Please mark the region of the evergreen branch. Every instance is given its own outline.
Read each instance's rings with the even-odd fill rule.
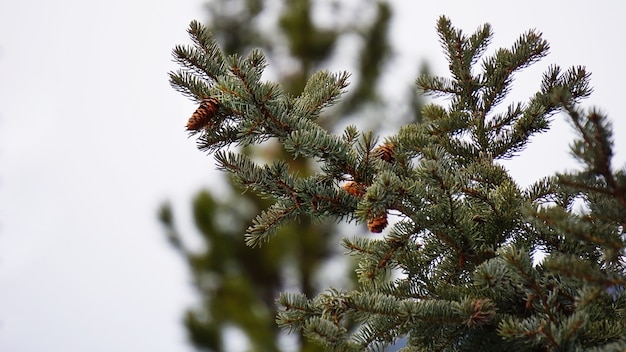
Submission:
[[[303,118],[314,120],[318,117],[321,111],[325,108],[336,104],[339,98],[345,91],[345,89],[348,85],[349,73],[345,72],[338,74],[333,74],[326,71],[318,71],[309,78],[301,95],[295,99],[294,106],[294,113]]]
[[[593,142],[586,147],[596,155],[594,166],[595,171],[604,176],[608,184],[611,189],[617,189],[616,183],[611,172],[612,168],[611,163],[613,155],[612,146],[613,145],[611,129],[609,124],[604,116],[593,110],[587,117],[587,120],[589,125],[588,130],[593,133]],[[585,137],[585,142],[589,143],[590,139]]]
[[[299,214],[298,206],[290,200],[279,199],[266,210],[265,210],[254,219],[252,225],[247,230],[245,236],[245,241],[248,246],[253,247],[260,246],[263,242],[267,242],[271,236],[273,236],[284,223],[295,220]]]
[[[383,278],[388,271],[400,265],[398,255],[405,252],[418,249],[420,246],[410,246],[408,241],[400,239],[396,236],[391,236],[383,240],[366,240],[357,238],[352,240],[344,239],[343,246],[348,249],[350,254],[355,255],[359,255],[361,259],[361,264],[357,272],[359,278],[361,282],[376,285],[381,281],[377,279]]]
[[[364,238],[357,237],[352,239],[344,238],[342,240],[342,246],[348,249],[348,253],[352,255],[372,255],[375,253],[373,248],[372,248],[375,242]]]
[[[500,134],[499,142],[489,149],[495,159],[511,157],[524,148],[533,134],[544,131],[548,128],[549,124],[548,118],[558,110],[567,100],[576,101],[587,96],[591,92],[588,88],[588,76],[581,68],[571,69],[563,74],[558,66],[551,66],[544,74],[539,92],[530,99],[521,115],[517,118],[511,120],[512,124],[506,129],[499,128]],[[561,94],[571,88],[576,93],[566,97]]]
[[[344,325],[344,316],[351,303],[350,295],[334,290],[330,290],[326,293],[320,294],[312,301],[307,299],[304,295],[298,294],[281,294],[277,301],[283,308],[279,311],[278,320],[279,325],[291,328],[296,328],[304,331],[305,335],[318,341],[333,351],[358,351],[353,344],[347,341],[347,331]]]
[[[294,179],[289,173],[288,166],[285,162],[279,161],[272,164],[261,167],[257,165],[247,156],[230,152],[218,151],[215,155],[219,170],[226,171],[232,173],[235,177],[236,182],[245,187],[251,187],[262,194],[269,195],[279,198],[289,198],[296,203],[298,197],[294,187]]]
[[[453,84],[456,90],[460,93],[453,97],[452,102],[452,106],[461,110],[466,109],[472,111],[476,111],[477,105],[477,97],[473,94],[479,86],[479,81],[472,75],[471,70],[472,62],[478,59],[477,55],[483,52],[480,46],[476,45],[471,48],[467,37],[459,30],[453,28],[448,18],[441,16],[437,23],[437,29],[441,44],[450,63],[449,68],[454,80]],[[491,31],[487,25],[483,31]]]
[[[541,103],[535,103],[532,99],[529,105],[525,110],[521,117],[514,122],[509,128],[501,130],[501,138],[495,143],[488,148],[490,154],[496,159],[507,159],[514,156],[525,148],[528,143],[531,136],[547,130],[549,125],[548,117],[556,111],[556,107],[550,111],[545,111],[545,106]]]
[[[380,232],[387,224],[387,213],[404,217],[381,239],[356,238],[342,243],[359,261],[357,290],[346,292],[331,290],[310,300],[303,295],[280,296],[279,325],[301,332],[336,352],[374,349],[408,334],[408,349],[421,347],[430,350],[493,350],[519,347],[523,350],[573,350],[622,342],[625,280],[621,257],[626,244],[623,237],[626,215],[626,172],[612,170],[612,132],[605,116],[594,110],[585,116],[576,105],[591,93],[588,73],[580,66],[564,71],[553,65],[544,73],[539,91],[523,103],[510,103],[503,112],[491,113],[510,91],[515,73],[544,57],[550,48],[537,31],[527,31],[509,48],[482,59],[482,72],[475,69],[492,38],[491,27],[487,24],[468,37],[442,16],[437,25],[440,41],[449,62],[451,78],[421,76],[415,83],[427,94],[452,98],[447,108],[430,103],[422,109],[424,123],[405,126],[379,146],[372,133],[359,133],[352,125],[338,136],[321,127],[316,121],[323,110],[338,102],[348,83],[348,73],[332,74],[322,70],[311,77],[298,98],[286,95],[278,84],[260,81],[267,61],[257,49],[245,58],[223,55],[206,29],[194,21],[189,28],[194,47],[175,47],[175,59],[182,69],[169,75],[174,89],[203,103],[194,115],[193,133],[199,132],[199,148],[215,152],[219,169],[234,174],[236,182],[276,201],[254,219],[245,236],[246,244],[256,247],[276,233],[279,227],[304,215],[366,221],[371,232]],[[504,168],[495,160],[511,157],[525,148],[532,136],[548,129],[551,116],[560,110],[567,111],[579,136],[571,149],[585,167],[583,171],[544,178],[522,192]],[[281,160],[259,166],[248,157],[223,150],[230,145],[255,145],[273,137],[293,156],[316,160],[320,167],[312,176],[300,177]],[[548,254],[542,263],[533,265],[531,254],[541,248]],[[577,199],[584,201],[584,213],[577,216],[573,209]],[[613,323],[614,329],[604,329],[603,322]]]
[[[465,82],[471,75],[468,69],[477,61],[487,47],[492,36],[490,25],[486,24],[481,28],[476,31],[476,33],[469,38],[463,34],[463,32],[452,27],[450,20],[442,15],[437,22],[437,29],[440,41],[445,50],[448,60],[451,64],[451,71],[455,77],[459,82]]]
[[[180,65],[185,72],[193,73],[195,75],[199,76],[206,82],[212,82],[216,81],[222,68],[215,66],[215,62],[213,58],[207,57],[207,53],[195,47],[176,45],[173,51],[174,61]]]
[[[580,188],[578,189],[567,187],[563,187],[566,183],[559,180],[559,176],[550,176],[537,181],[532,185],[527,188],[524,192],[524,198],[529,200],[530,202],[540,204],[547,204],[554,203],[564,209],[570,209],[574,201],[580,192]]]
[[[368,188],[362,200],[355,211],[355,215],[363,220],[371,219],[374,216],[386,213],[388,209],[395,209],[397,204],[401,203],[403,197],[404,191],[401,180],[394,174],[387,172],[381,172],[378,176]]]
[[[549,298],[545,291],[541,286],[536,276],[537,274],[533,268],[529,254],[523,250],[519,250],[511,246],[502,253],[502,255],[506,260],[507,265],[514,270],[510,271],[523,280],[525,286],[531,291],[534,296],[538,297],[544,313],[552,323],[558,321],[548,302]]]
[[[181,70],[169,73],[169,78],[171,86],[176,90],[186,96],[198,101],[209,96],[209,90],[204,80],[201,79],[192,73]]]
[[[345,128],[345,129],[342,136],[346,143],[351,146],[355,144],[357,142],[357,138],[360,134],[355,125],[350,125]]]
[[[294,131],[285,139],[284,144],[287,151],[293,153],[295,157],[303,156],[309,158],[317,158],[325,161],[331,164],[348,164],[347,154],[353,154],[350,146],[339,137],[331,134],[324,130],[319,126],[315,126],[315,128],[301,129]]]
[[[496,144],[490,148],[490,152],[495,159],[504,159],[509,158],[524,149],[529,140],[532,135],[547,130],[549,123],[548,118],[558,110],[562,105],[559,99],[554,98],[555,95],[564,90],[566,85],[575,85],[585,79],[585,76],[573,76],[568,73],[562,75],[559,66],[551,66],[544,75],[541,85],[541,90],[530,99],[520,117],[511,121],[510,127],[505,129],[499,128],[501,136]]]
[[[607,229],[603,229],[598,225],[594,226],[593,221],[583,221],[577,216],[565,212],[562,210],[553,208],[535,213],[536,218],[561,233],[589,243],[613,250],[620,253],[626,246],[626,244],[617,231],[614,224],[610,224]]]
[[[581,99],[590,95],[591,91],[589,84],[589,74],[581,67],[572,67],[563,74],[558,66],[551,66],[544,75],[541,86],[541,90],[530,99],[520,117],[512,120],[513,124],[508,129],[498,128],[500,136],[499,141],[489,148],[491,153],[495,159],[504,158],[509,158],[525,148],[530,137],[534,134],[547,130],[549,123],[548,118],[560,108],[576,103]]]
[[[197,21],[192,21],[188,30],[189,35],[195,44],[195,47],[190,47],[179,45],[176,46],[173,51],[174,60],[183,67],[175,73],[170,72],[170,82],[173,87],[186,95],[197,99],[198,101],[208,97],[208,85],[216,81],[219,77],[225,73],[224,66],[223,54],[209,31]]]
[[[459,95],[460,91],[454,84],[450,79],[443,77],[439,77],[427,75],[423,74],[418,77],[415,83],[424,95],[428,95],[436,97],[447,97]]]
[[[336,352],[357,352],[364,351],[362,347],[355,344],[348,340],[346,331],[337,327],[330,322],[316,317],[311,319],[305,329],[305,336],[321,344],[327,351]]]
[[[578,278],[592,284],[597,285],[603,288],[612,287],[626,286],[626,278],[620,275],[610,274],[601,268],[588,261],[581,260],[579,256],[569,255],[562,254],[564,255],[556,255],[551,257],[545,262],[545,266],[566,276]]]
[[[210,31],[203,25],[199,22],[194,20],[190,24],[188,32],[192,40],[197,47],[202,50],[204,54],[208,56],[211,60],[209,61],[203,61],[204,64],[209,64],[212,69],[207,72],[214,80],[225,73],[224,69],[226,66],[224,60],[224,55]]]
[[[332,181],[331,182],[320,180],[319,176],[313,176],[305,178],[297,179],[294,185],[294,194],[298,194],[297,200],[300,211],[320,217],[329,216],[335,217],[339,220],[346,217],[350,220],[356,206],[355,200],[343,191],[337,189]]]
[[[282,292],[279,296],[276,301],[281,308],[278,313],[277,320],[278,325],[282,327],[287,328],[292,332],[303,328],[307,319],[312,317],[319,313],[319,311],[316,307],[312,305],[304,294],[296,293],[286,293]]]
[[[375,162],[376,158],[373,154],[374,148],[378,141],[376,137],[374,137],[372,131],[362,134],[362,138],[356,144],[357,163],[355,168],[350,172],[354,180],[362,184],[369,185],[372,183],[376,172]]]
[[[490,44],[493,37],[493,33],[490,24],[485,24],[478,28],[467,40],[468,45],[467,56],[470,57],[470,60],[465,59],[469,66],[473,66],[484,53]]]
[[[213,128],[208,133],[205,129],[196,142],[199,150],[210,152],[215,152],[233,144],[239,140],[238,129],[235,124],[234,126],[221,123],[221,124]]]
[[[238,127],[239,131],[240,142],[245,145],[258,143],[270,137],[285,138],[294,128],[293,123],[285,119],[287,106],[283,98],[283,94],[276,84],[261,84],[255,81],[258,77],[256,73],[249,73],[257,68],[249,68],[252,64],[243,62],[235,62],[231,68],[235,76],[227,76],[220,79],[218,88],[229,98],[224,101],[224,105],[242,119]],[[244,74],[244,69],[239,66],[247,67]]]
[[[492,108],[500,103],[509,92],[513,79],[512,74],[522,69],[531,65],[547,55],[549,48],[548,42],[541,38],[541,34],[533,31],[529,31],[518,39],[513,45],[512,49],[501,49],[497,51],[495,55],[485,59],[483,62],[483,73],[481,86],[483,86],[482,103],[480,109],[484,117]]]
[[[534,347],[543,350],[582,350],[578,344],[578,348],[574,348],[577,344],[573,342],[587,324],[586,318],[581,314],[574,314],[568,317],[564,317],[562,321],[549,323],[538,318],[532,317],[524,319],[520,319],[508,318],[502,321],[498,329],[501,335],[506,339],[513,342],[523,343],[528,348]]]
[[[522,103],[516,102],[518,103],[512,103],[507,107],[507,111],[503,113],[499,113],[493,116],[486,122],[485,127],[486,132],[490,134],[490,137],[495,140],[499,140],[502,133],[508,130],[513,123],[515,121],[524,113],[525,107]]]
[[[262,74],[267,66],[267,61],[263,52],[259,49],[253,49],[246,58],[245,57],[242,61],[238,55],[233,55],[229,56],[228,61],[230,64],[229,70],[234,76],[239,78],[241,82],[245,84],[247,89],[252,94],[254,90],[251,84],[256,83],[260,83]],[[256,99],[261,100],[264,98],[256,95]]]
[[[576,182],[570,178],[561,178],[560,182],[568,186],[580,188],[590,191],[610,195],[616,199],[621,204],[622,208],[626,210],[626,185],[618,182],[612,171],[611,163],[613,155],[613,144],[611,126],[606,117],[597,111],[592,111],[583,118],[577,109],[567,104],[566,109],[569,114],[571,121],[580,137],[580,140],[574,141],[571,147],[572,153],[578,160],[587,165],[589,172],[602,176],[606,183],[606,187],[590,187],[582,182]]]

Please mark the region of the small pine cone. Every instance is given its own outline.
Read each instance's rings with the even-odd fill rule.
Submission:
[[[207,127],[209,127],[213,119],[217,113],[219,108],[219,102],[214,98],[208,98],[202,100],[199,106],[189,119],[186,126],[188,131],[198,131]]]
[[[386,213],[383,213],[383,214],[370,219],[367,222],[368,230],[374,233],[379,233],[383,231],[383,229],[387,226],[388,222]]]
[[[373,150],[375,156],[387,162],[392,162],[395,160],[394,155],[394,150],[393,152],[394,147],[393,143],[386,143],[382,145]]]
[[[345,183],[342,187],[346,192],[358,198],[362,197],[365,193],[365,189],[364,185],[358,183],[353,181],[348,181],[350,182]]]

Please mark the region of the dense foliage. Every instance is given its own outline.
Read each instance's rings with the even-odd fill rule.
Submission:
[[[546,56],[550,47],[538,31],[527,31],[512,46],[484,55],[493,33],[487,24],[468,36],[443,17],[436,22],[440,40],[449,63],[450,77],[420,76],[415,83],[424,94],[448,98],[448,105],[430,104],[422,109],[423,122],[404,126],[381,142],[370,132],[360,132],[352,125],[336,136],[316,122],[323,110],[335,104],[348,87],[349,74],[320,71],[312,75],[300,95],[288,95],[279,84],[261,80],[267,62],[261,50],[253,50],[248,56],[224,55],[206,27],[192,21],[189,31],[194,45],[175,47],[175,56],[182,68],[170,75],[172,86],[202,104],[210,102],[216,106],[203,116],[205,123],[196,130],[200,150],[214,152],[219,168],[232,174],[237,183],[273,200],[246,231],[245,240],[251,246],[260,246],[283,226],[303,218],[328,218],[366,223],[371,232],[384,232],[383,237],[344,237],[343,246],[359,260],[357,289],[346,291],[331,289],[314,297],[288,292],[280,296],[278,323],[287,329],[300,331],[334,351],[361,351],[407,338],[404,351],[443,351],[524,350],[529,351],[624,350],[626,343],[623,248],[626,219],[626,172],[612,166],[612,131],[605,115],[596,110],[582,110],[579,102],[590,94],[589,75],[583,67],[561,68],[553,65],[543,75],[539,90],[526,101],[504,103],[515,73]],[[572,154],[581,162],[582,170],[547,177],[526,188],[520,187],[499,162],[521,153],[532,135],[546,131],[555,113],[566,113],[579,137],[572,143]],[[310,175],[295,174],[284,159],[261,164],[231,146],[257,145],[268,140],[278,141],[293,158],[317,161],[320,171]],[[540,263],[533,263],[533,255],[540,250],[546,255]],[[397,222],[386,225],[392,215]]]

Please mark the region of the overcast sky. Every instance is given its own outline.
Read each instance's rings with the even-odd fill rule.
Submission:
[[[197,150],[182,128],[196,106],[169,87],[166,73],[175,68],[170,53],[175,44],[189,42],[185,31],[191,19],[205,19],[201,1],[127,1],[35,0],[0,2],[0,352],[43,351],[189,351],[180,319],[184,309],[195,301],[186,266],[167,245],[155,215],[160,201],[171,199],[183,224],[189,224],[189,201],[198,188],[216,185],[213,160]],[[522,1],[517,6],[505,1],[444,1],[423,3],[397,0],[392,35],[395,47],[394,69],[384,84],[403,86],[413,82],[419,61],[427,60],[435,74],[444,74],[447,66],[434,29],[436,19],[443,13],[468,34],[486,21],[492,24],[495,34],[492,47],[509,46],[525,30],[536,27],[551,44],[551,55],[519,76],[512,96],[524,100],[538,89],[541,73],[550,64],[587,66],[596,92],[584,104],[598,106],[614,120],[617,166],[623,166],[625,158],[626,112],[622,87],[626,77],[623,67],[625,26],[622,5],[616,1]],[[555,171],[576,166],[566,152],[571,135],[563,116],[556,116],[553,130],[537,138],[518,160],[506,164],[523,186]]]

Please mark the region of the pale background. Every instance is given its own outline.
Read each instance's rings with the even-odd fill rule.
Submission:
[[[189,202],[196,190],[220,184],[211,159],[197,150],[182,128],[195,105],[168,86],[166,72],[176,68],[169,53],[175,44],[189,42],[185,31],[190,20],[207,18],[200,0],[171,1],[123,0],[98,1],[60,0],[2,1],[0,5],[0,352],[53,351],[188,351],[181,319],[184,309],[196,301],[184,263],[168,246],[155,216],[160,201],[172,199],[184,229],[191,232]],[[537,90],[541,72],[552,62],[565,67],[582,64],[591,72],[595,93],[584,104],[600,106],[614,121],[616,141],[616,166],[623,166],[625,156],[626,114],[622,86],[626,81],[624,8],[618,1],[460,1],[418,2],[396,0],[392,36],[395,47],[394,68],[384,82],[393,98],[393,87],[403,87],[413,82],[419,61],[427,60],[435,74],[444,74],[447,66],[433,26],[441,13],[450,17],[454,25],[470,33],[485,21],[492,24],[495,34],[492,48],[509,45],[528,28],[540,30],[551,44],[551,55],[520,75],[512,97],[523,100]],[[506,165],[523,186],[554,171],[577,166],[566,153],[572,133],[561,115],[555,117],[554,130],[534,139],[534,144],[517,160]]]

